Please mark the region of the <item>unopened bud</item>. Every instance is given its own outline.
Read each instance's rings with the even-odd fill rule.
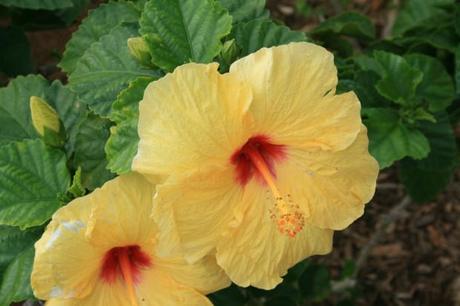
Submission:
[[[132,37],[134,38],[129,38],[127,42],[130,53],[136,60],[142,64],[147,66],[151,66],[152,65],[151,61],[151,57],[150,53],[149,48],[145,41],[142,37]]]
[[[30,107],[33,126],[34,126],[39,135],[43,137],[45,134],[45,130],[46,128],[58,134],[60,130],[60,124],[59,117],[56,111],[47,103],[39,97],[31,96],[30,99]]]

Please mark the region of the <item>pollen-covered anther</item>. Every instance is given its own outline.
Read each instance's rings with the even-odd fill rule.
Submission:
[[[289,195],[286,197],[276,197],[274,207],[270,211],[270,216],[272,220],[276,223],[279,232],[293,238],[302,230],[305,224],[305,220],[304,215],[300,209],[300,207],[292,202]]]

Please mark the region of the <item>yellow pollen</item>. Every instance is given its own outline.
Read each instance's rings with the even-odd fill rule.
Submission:
[[[134,288],[134,282],[131,269],[130,260],[128,256],[127,252],[121,252],[119,260],[122,274],[126,285],[128,290],[128,293],[131,303],[132,306],[139,306],[137,300]]]
[[[249,150],[248,155],[251,161],[257,169],[264,180],[270,189],[274,197],[275,203],[273,208],[269,210],[271,219],[275,222],[279,231],[284,234],[290,237],[295,237],[303,228],[305,223],[304,216],[299,206],[293,203],[289,194],[283,198],[275,183],[275,180],[264,159],[257,150]]]

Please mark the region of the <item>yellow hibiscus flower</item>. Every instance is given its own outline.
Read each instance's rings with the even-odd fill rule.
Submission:
[[[229,285],[229,280],[211,257],[206,257],[192,265],[179,256],[159,257],[156,250],[158,230],[150,217],[154,187],[138,174],[129,174],[114,179],[85,197],[76,199],[56,212],[42,237],[35,245],[36,252],[31,280],[35,295],[40,299],[49,300],[47,306],[118,306],[140,306],[191,305],[200,306],[212,304],[204,295]]]
[[[367,132],[361,121],[359,100],[353,92],[336,95],[337,75],[332,54],[321,47],[310,43],[292,43],[284,46],[262,49],[235,62],[226,74],[219,74],[217,64],[187,64],[177,68],[174,72],[149,85],[140,104],[139,133],[140,139],[138,152],[133,162],[133,168],[152,180],[163,178],[165,182],[158,186],[155,200],[154,217],[162,231],[162,241],[176,241],[188,261],[194,262],[215,251],[218,263],[237,285],[270,289],[277,285],[290,266],[311,255],[328,253],[331,249],[333,230],[342,230],[363,214],[364,206],[373,196],[378,170],[377,162],[369,155]]]

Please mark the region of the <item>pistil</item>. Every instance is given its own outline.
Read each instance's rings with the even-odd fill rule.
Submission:
[[[135,292],[134,284],[133,273],[131,266],[133,264],[131,264],[128,252],[129,252],[129,249],[125,249],[120,252],[119,257],[119,264],[126,287],[127,286],[129,298],[130,298],[131,304],[133,306],[138,306],[137,298]]]
[[[298,205],[293,202],[289,194],[287,196],[283,196],[277,187],[275,178],[266,161],[256,146],[249,147],[244,152],[261,177],[270,189],[273,195],[275,203],[273,208],[270,211],[270,217],[276,224],[280,232],[289,236],[290,237],[294,237],[303,229],[305,221],[304,216]]]

